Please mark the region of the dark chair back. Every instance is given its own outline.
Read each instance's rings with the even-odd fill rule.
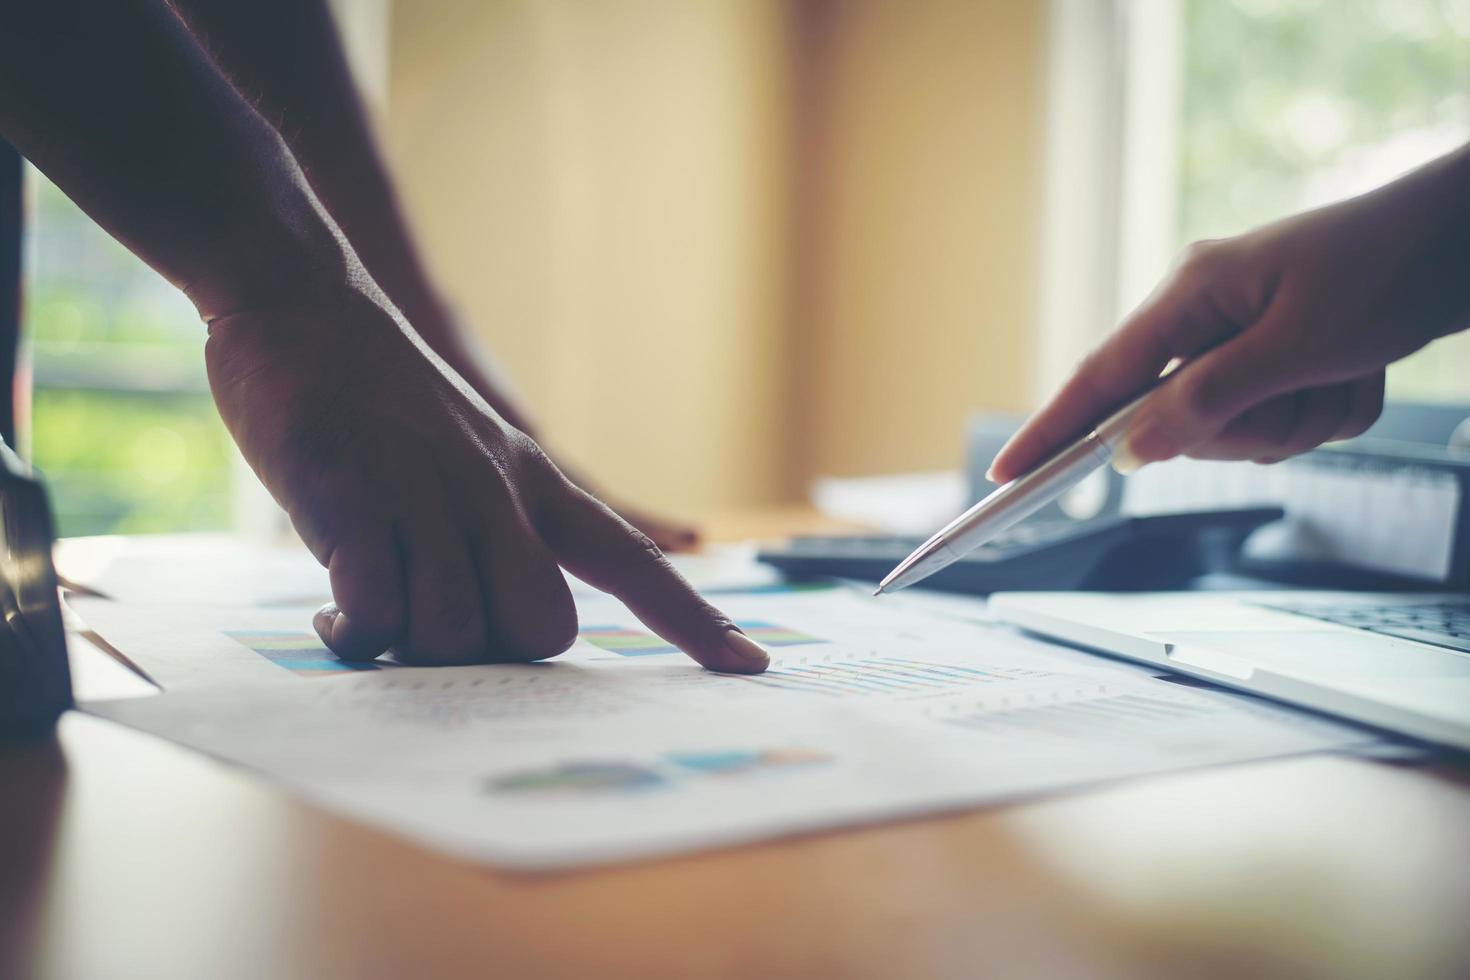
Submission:
[[[0,437],[0,579],[0,739],[43,735],[52,730],[59,715],[73,704],[57,582],[52,557],[54,534],[49,504],[43,483],[9,447],[15,444],[17,415],[16,382],[20,331],[22,202],[20,156],[12,147],[0,140]]]
[[[20,331],[22,210],[22,158],[16,150],[0,139],[0,439],[11,446],[16,446],[17,408],[15,395]]]

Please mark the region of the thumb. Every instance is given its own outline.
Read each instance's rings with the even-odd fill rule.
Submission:
[[[1144,465],[1186,454],[1214,439],[1238,417],[1284,391],[1292,368],[1287,357],[1272,340],[1274,333],[1266,323],[1259,323],[1219,346],[1191,360],[1172,373],[1138,409],[1113,455],[1113,467],[1123,474],[1129,473]]]
[[[1085,359],[1062,388],[1012,436],[993,461],[989,478],[1002,483],[1024,474],[1115,411],[1159,378],[1162,371],[1175,359],[1196,357],[1234,336],[1245,321],[1239,295],[1251,292],[1240,284],[1249,281],[1232,252],[1212,243],[1193,247],[1176,270]]]

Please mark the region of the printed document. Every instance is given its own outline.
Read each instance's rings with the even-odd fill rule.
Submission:
[[[310,608],[185,610],[114,603],[105,622],[84,602],[81,616],[122,651],[159,675],[167,694],[88,705],[93,712],[256,770],[325,806],[469,859],[530,869],[622,860],[953,809],[1171,770],[1366,745],[1376,738],[1357,729],[1028,638],[1001,627],[898,609],[841,587],[721,596],[720,605],[774,654],[769,672],[749,677],[707,673],[649,632],[619,602],[579,594],[580,636],[570,653],[547,663],[449,668],[336,668],[310,630]],[[208,680],[214,660],[229,661],[227,684]]]

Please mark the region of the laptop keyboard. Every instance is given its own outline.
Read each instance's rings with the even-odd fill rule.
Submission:
[[[1470,599],[1427,602],[1390,602],[1380,603],[1282,599],[1258,602],[1260,606],[1372,632],[1435,645],[1470,654]]]

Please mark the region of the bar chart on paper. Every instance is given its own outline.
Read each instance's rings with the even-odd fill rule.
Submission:
[[[302,676],[336,676],[355,672],[376,670],[389,665],[376,661],[346,661],[338,658],[313,634],[297,630],[235,630],[224,632],[229,637],[278,666]]]
[[[925,708],[926,717],[983,735],[1023,739],[1035,745],[1040,738],[1073,745],[1148,746],[1163,753],[1184,752],[1203,746],[1228,745],[1233,737],[1243,737],[1263,722],[1307,732],[1327,729],[1328,723],[1246,698],[1215,691],[1173,690],[1167,681],[1156,681],[1147,689],[1079,678],[1071,682],[958,700]]]
[[[1042,670],[932,662],[899,657],[873,657],[861,659],[784,664],[770,669],[764,674],[741,678],[745,682],[794,692],[841,697],[866,696],[895,696],[951,693],[964,688],[995,683],[1042,679],[1052,675]]]
[[[625,657],[636,657],[679,653],[678,648],[647,631],[620,626],[594,625],[582,627],[578,632],[581,638],[599,649]],[[738,625],[746,635],[767,648],[823,644],[831,641],[779,625],[763,621],[741,621]]]
[[[1162,728],[1179,732],[1182,726],[1222,713],[1222,709],[1201,699],[1153,697],[1135,692],[1113,692],[1102,689],[1094,697],[1064,697],[1055,692],[1017,699],[973,713],[947,719],[953,723],[980,732],[1014,732],[1062,737],[1089,737],[1155,734]]]
[[[692,780],[707,779],[728,780],[768,773],[791,772],[827,765],[833,761],[831,754],[813,749],[784,747],[772,749],[732,749],[676,751],[651,759],[571,760],[547,766],[501,774],[486,780],[485,789],[492,794],[526,797],[623,795],[675,788]]]

